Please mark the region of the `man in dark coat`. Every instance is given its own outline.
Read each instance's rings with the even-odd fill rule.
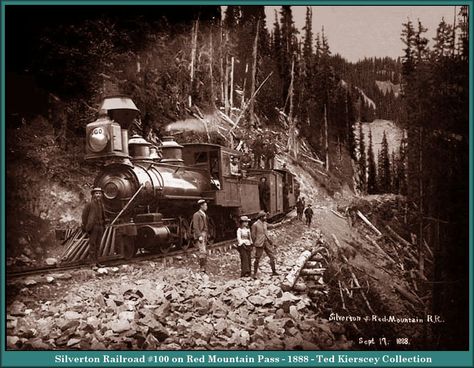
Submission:
[[[309,227],[311,226],[312,218],[314,213],[311,207],[311,204],[308,204],[308,207],[305,209],[304,214],[306,219],[306,223],[308,226]]]
[[[251,235],[253,243],[256,249],[255,255],[254,268],[254,273],[253,277],[256,278],[259,267],[259,263],[264,251],[268,255],[270,264],[272,271],[272,275],[276,276],[278,274],[276,270],[275,259],[275,246],[273,242],[270,238],[268,234],[266,219],[267,214],[264,211],[260,211],[257,217],[257,221],[252,225],[251,230]]]
[[[91,190],[91,201],[85,205],[82,215],[82,229],[89,234],[89,258],[94,267],[99,266],[103,266],[98,263],[98,254],[100,245],[104,231],[105,221],[105,215],[103,203],[103,190],[97,187]]]
[[[267,182],[267,178],[263,176],[260,180],[258,187],[259,189],[259,194],[260,208],[265,212],[269,212],[270,202],[270,188]]]
[[[208,226],[208,217],[206,213],[208,207],[207,202],[203,199],[198,200],[199,210],[194,213],[192,222],[192,226],[193,236],[195,243],[199,250],[198,254],[199,260],[200,271],[206,273],[207,255]]]
[[[302,198],[298,198],[297,203],[296,201],[297,218],[298,220],[302,220],[302,217],[304,209],[304,204]]]

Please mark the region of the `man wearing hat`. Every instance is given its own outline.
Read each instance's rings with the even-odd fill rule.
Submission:
[[[192,227],[194,240],[199,250],[198,256],[199,260],[200,271],[206,272],[207,256],[207,247],[208,225],[208,217],[206,213],[208,207],[207,203],[204,199],[200,199],[197,203],[199,206],[199,210],[194,213],[192,223]]]
[[[103,192],[101,188],[97,187],[91,190],[91,201],[85,205],[82,215],[82,229],[89,234],[89,258],[94,267],[99,266],[103,266],[98,263],[98,254],[101,241],[104,231],[105,219],[105,215],[103,203]]]
[[[267,181],[267,177],[261,177],[258,185],[259,195],[260,209],[266,212],[270,211],[269,210],[270,204],[270,187]]]
[[[231,175],[238,176],[240,176],[241,175],[239,171],[240,171],[239,164],[237,157],[233,156],[231,156],[230,159],[230,171]]]
[[[307,208],[304,210],[304,214],[306,219],[306,223],[308,226],[309,227],[311,226],[312,218],[314,213],[312,209],[311,204],[309,203]]]
[[[254,278],[256,278],[259,266],[259,263],[264,251],[268,255],[272,271],[272,275],[279,275],[276,271],[274,250],[274,246],[273,241],[269,238],[268,233],[266,219],[267,214],[263,211],[260,211],[257,217],[257,221],[252,225],[251,229],[251,233],[254,245],[256,249],[254,265]]]

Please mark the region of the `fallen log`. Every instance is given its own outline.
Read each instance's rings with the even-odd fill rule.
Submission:
[[[396,284],[394,284],[393,287],[398,293],[411,303],[415,305],[420,304],[420,303],[423,304],[423,302],[418,296],[402,287]]]
[[[356,276],[352,270],[353,269],[349,269],[349,271],[356,287],[359,289],[361,289],[360,292],[368,308],[371,313],[375,314],[365,294],[361,288],[360,284]],[[333,233],[332,236],[338,248],[342,248],[337,238]],[[344,255],[345,254],[341,254],[342,257],[345,262],[350,266],[352,266],[348,260]]]
[[[426,240],[423,239],[423,243],[426,249],[432,258],[434,258],[434,256],[433,252],[427,243]]]
[[[283,282],[281,286],[282,290],[287,291],[292,289],[296,282],[300,274],[300,273],[304,266],[307,260],[311,258],[313,256],[313,252],[306,250],[300,255],[291,271],[288,273]]]
[[[340,295],[342,303],[342,309],[347,310],[345,303],[345,301],[343,295],[341,284],[341,283],[338,279],[338,283]]]
[[[379,236],[383,235],[382,234],[365,216],[358,210],[357,209],[357,214],[372,230]]]
[[[309,155],[306,154],[301,152],[300,154],[304,157],[312,161],[321,165],[321,166],[324,165],[324,162],[309,156]]]
[[[391,236],[392,236],[401,243],[405,245],[406,246],[412,247],[413,245],[409,242],[403,238],[398,234],[388,225],[385,226],[385,227]]]
[[[393,263],[396,264],[397,262],[384,250],[377,244],[375,240],[371,239],[368,235],[365,235],[366,239],[370,241],[369,242],[383,254],[384,254],[385,257]]]
[[[322,266],[321,262],[315,261],[310,261],[312,260],[308,261],[307,261],[305,265],[305,268],[321,268]]]
[[[334,214],[342,219],[346,219],[346,217],[345,217],[337,211],[335,211],[331,209],[331,212],[334,213]]]
[[[298,281],[295,285],[294,284],[293,290],[301,292],[305,292],[307,289],[307,287],[305,283],[303,282]]]
[[[300,273],[300,275],[321,275],[325,273],[326,268],[303,268]]]

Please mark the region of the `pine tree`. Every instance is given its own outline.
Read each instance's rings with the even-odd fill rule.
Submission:
[[[451,56],[454,50],[454,44],[453,29],[451,25],[446,23],[444,17],[443,17],[437,28],[436,33],[436,37],[432,40],[436,41],[433,47],[433,55],[436,60],[440,60],[446,57]]]
[[[467,61],[469,54],[469,10],[467,5],[462,5],[459,14],[459,24],[458,26],[460,30],[459,40],[458,47],[458,53],[460,57],[463,61]]]
[[[240,16],[240,6],[230,5],[226,7],[225,16],[223,23],[226,29],[230,30],[231,29],[235,29],[237,26],[239,22]]]
[[[367,191],[369,194],[373,194],[377,193],[378,190],[377,185],[377,175],[375,159],[373,148],[372,134],[370,128],[369,132],[369,136],[368,159],[368,168]]]
[[[290,88],[292,64],[297,54],[298,47],[297,34],[298,32],[295,26],[293,18],[291,6],[281,6],[281,16],[280,20],[281,24],[281,43],[282,47],[281,64],[281,74],[283,81],[283,85],[282,98],[286,101],[285,106],[287,106],[286,112],[289,112],[289,106],[288,93]]]
[[[280,74],[281,76],[283,73],[283,59],[282,61],[283,53],[282,39],[280,23],[278,19],[277,11],[275,9],[275,20],[273,25],[274,29],[273,34],[273,43],[272,48],[275,62],[277,63]]]
[[[391,175],[392,181],[391,192],[397,194],[399,194],[400,188],[400,184],[399,179],[397,173],[397,171],[399,163],[399,159],[396,154],[395,150],[392,150],[391,159]]]
[[[303,55],[303,59],[306,65],[310,66],[313,55],[313,42],[312,19],[312,7],[308,5],[306,13],[305,25],[303,29],[305,33],[304,36]]]
[[[396,171],[397,182],[399,187],[397,192],[398,194],[407,195],[407,182],[405,166],[406,166],[406,159],[405,138],[403,138],[400,143]]]
[[[378,188],[381,193],[389,193],[391,190],[391,175],[390,160],[388,142],[386,137],[386,133],[384,130],[381,145],[381,149],[379,153],[378,162],[378,172],[379,186]]]
[[[359,188],[364,194],[367,190],[367,160],[365,144],[365,139],[362,127],[362,124],[359,120],[359,153],[358,168],[360,180],[360,186]]]
[[[405,44],[404,55],[402,59],[402,73],[404,77],[402,85],[402,92],[406,93],[407,87],[409,83],[409,79],[412,75],[414,71],[415,65],[414,49],[415,31],[412,22],[408,19],[407,23],[403,23],[404,28],[402,32],[402,36],[401,41]]]
[[[354,131],[354,127],[353,123],[356,121],[355,117],[354,106],[351,93],[348,87],[345,91],[345,120],[346,136],[343,142],[347,142],[347,147],[352,159],[356,161],[356,150],[357,150]]]

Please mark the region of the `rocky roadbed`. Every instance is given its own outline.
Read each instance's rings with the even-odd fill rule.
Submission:
[[[304,294],[282,291],[280,285],[285,275],[293,266],[302,251],[313,248],[317,233],[316,227],[308,228],[298,221],[269,232],[278,245],[277,267],[281,276],[273,277],[265,255],[262,260],[258,279],[239,278],[239,254],[235,251],[209,256],[210,269],[208,275],[197,272],[197,260],[192,257],[186,258],[178,257],[170,264],[144,262],[95,271],[84,269],[40,279],[19,280],[9,283],[7,293],[7,349],[73,349],[90,350],[108,349],[112,350],[127,349],[253,349],[306,349],[311,350],[326,349],[345,350],[352,346],[347,340],[344,327],[340,323],[327,321],[330,311],[324,302],[317,306]]]

